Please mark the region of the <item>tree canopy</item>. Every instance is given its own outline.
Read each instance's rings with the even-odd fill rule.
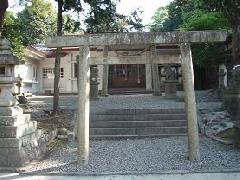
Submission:
[[[5,12],[8,7],[8,0],[1,0],[0,3],[0,30],[1,30],[3,22]]]
[[[53,7],[51,3],[48,1],[36,0],[32,0],[31,3],[26,3],[24,6],[24,10],[16,14],[12,12],[7,12],[4,21],[2,35],[9,39],[12,45],[12,49],[15,55],[20,58],[23,58],[24,54],[24,47],[30,45],[36,44],[44,42],[47,36],[51,36],[55,34],[56,12]]]
[[[232,57],[233,61],[231,62],[236,64],[240,62],[240,20],[240,0],[175,0],[168,5],[168,6],[164,8],[160,7],[153,17],[153,22],[150,26],[151,31],[178,31],[211,30],[222,30],[227,31],[232,34]],[[223,45],[215,45],[218,47],[212,47],[212,45],[207,45],[203,47],[201,46],[193,46],[200,48],[194,52],[203,52],[196,56],[196,53],[193,53],[195,62],[202,64],[201,63],[204,58],[205,62],[214,57],[215,61],[211,61],[211,65],[221,63],[221,61],[215,59],[224,59],[222,56],[224,49]],[[207,48],[215,49],[214,52]],[[215,52],[216,48],[220,51]],[[230,58],[225,57],[226,60]],[[202,51],[204,49],[207,51]],[[208,53],[205,52],[208,51]],[[209,63],[206,64],[209,65]]]
[[[210,5],[203,0],[175,0],[166,7],[160,7],[153,17],[154,23],[150,26],[152,31],[193,31],[216,30],[231,31],[231,24],[226,16],[220,11],[213,11],[214,7]],[[228,57],[225,53],[225,48],[224,44],[220,44],[204,43],[206,44],[192,45],[193,57],[194,63],[200,66],[208,67],[217,65],[221,63],[225,62]]]

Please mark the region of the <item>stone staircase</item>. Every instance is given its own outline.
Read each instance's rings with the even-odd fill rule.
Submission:
[[[187,124],[186,117],[184,109],[109,109],[105,113],[97,114],[90,114],[90,137],[93,139],[109,139],[124,138],[160,137],[178,136],[182,136],[186,135],[187,131]]]
[[[109,89],[108,92],[110,95],[129,95],[144,94],[151,94],[154,92],[152,91],[147,90],[144,88],[115,88],[113,89]]]

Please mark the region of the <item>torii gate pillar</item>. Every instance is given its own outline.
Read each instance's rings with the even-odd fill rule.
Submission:
[[[185,95],[185,107],[187,115],[188,129],[188,158],[191,160],[200,160],[199,143],[198,128],[197,119],[197,115],[196,104],[194,86],[194,75],[192,58],[191,47],[189,43],[182,43],[181,45],[180,43],[181,56],[181,60],[183,79],[183,84]]]
[[[79,104],[78,115],[78,163],[83,165],[87,165],[88,164],[89,152],[89,124],[90,104],[89,100],[90,96],[90,69],[89,64],[90,50],[89,46],[80,46],[79,65],[78,80],[79,78],[78,88],[79,92],[78,99]]]

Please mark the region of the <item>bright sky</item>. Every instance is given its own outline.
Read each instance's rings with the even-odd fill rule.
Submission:
[[[117,11],[125,15],[129,15],[132,12],[138,8],[139,8],[144,11],[141,18],[143,19],[143,24],[148,24],[151,22],[151,18],[154,14],[158,7],[159,8],[161,6],[165,6],[169,4],[169,3],[174,0],[134,0],[136,1],[130,0],[121,0],[117,7]],[[15,12],[18,11],[16,6],[14,6],[18,0],[9,0],[9,3],[10,7],[13,7]],[[55,1],[53,0],[49,0],[53,2]]]
[[[122,14],[128,15],[132,12],[138,8],[139,8],[144,11],[142,15],[143,22],[144,24],[148,24],[151,22],[151,18],[159,7],[165,6],[169,4],[169,3],[173,1],[174,0],[134,0],[136,1],[130,0],[121,0],[119,6],[118,4],[117,11],[120,13],[124,13]]]

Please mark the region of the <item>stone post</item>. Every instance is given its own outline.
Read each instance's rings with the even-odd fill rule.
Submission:
[[[145,64],[145,68],[146,80],[146,90],[150,91],[151,89],[152,91],[152,73],[151,64]]]
[[[159,75],[158,64],[153,64],[152,67],[153,82],[154,94],[156,96],[161,96],[160,81]]]
[[[103,65],[103,74],[102,85],[103,83],[102,94],[104,96],[108,96],[108,80],[109,70],[109,66],[110,65],[107,64]],[[108,48],[109,50],[108,46],[104,46],[103,52],[104,62],[107,62],[108,52]]]
[[[193,65],[192,60],[191,47],[189,43],[182,43],[181,45],[180,43],[181,57],[182,72],[183,80],[183,85],[185,93],[185,107],[187,115],[188,129],[188,155],[190,160],[199,160],[200,158],[199,143],[198,129],[197,118],[197,113],[195,96],[194,85],[194,76]]]
[[[89,101],[90,91],[90,71],[89,62],[90,50],[88,46],[80,46],[79,65],[79,72],[78,77],[79,75],[78,92],[78,99],[79,105],[78,114],[79,112],[78,119],[78,127],[77,131],[78,135],[78,160],[79,164],[83,164],[84,165],[88,164],[89,152],[89,121],[90,105]]]

